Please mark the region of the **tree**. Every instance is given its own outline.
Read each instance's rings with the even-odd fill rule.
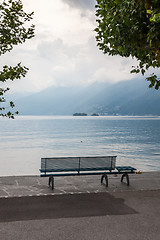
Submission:
[[[26,26],[28,21],[29,22],[32,18],[33,14],[33,12],[28,14],[24,12],[23,7],[22,1],[20,0],[7,0],[9,1],[4,0],[0,5],[0,56],[5,53],[9,52],[13,49],[14,45],[16,45],[24,43],[27,39],[31,39],[34,35],[34,31],[35,27],[36,26],[32,25],[28,27]],[[20,62],[15,66],[6,66],[8,65],[3,66],[1,71],[0,72],[0,81],[2,84],[9,80],[14,81],[12,80],[19,79],[25,76],[28,70],[28,68],[24,66],[22,66]],[[0,116],[12,118],[14,118],[14,113],[10,113],[12,112],[6,110],[6,108],[12,108],[16,105],[11,101],[8,107],[5,106],[6,98],[5,100],[4,94],[10,89],[7,87],[1,87],[0,90]],[[19,112],[15,112],[16,115]]]
[[[138,60],[138,66],[136,67],[133,66],[131,73],[137,73],[141,72],[143,76],[149,68],[160,68],[160,0],[97,0],[96,11],[97,20],[98,25],[95,30],[97,34],[96,37],[98,47],[106,54],[113,55],[119,55],[123,57],[128,57],[130,56]],[[160,79],[154,73],[145,79],[150,82],[149,87],[155,87],[155,89],[159,89],[160,85]]]

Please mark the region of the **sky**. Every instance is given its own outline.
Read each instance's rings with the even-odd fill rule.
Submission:
[[[96,34],[94,30],[97,25],[96,22],[95,11],[95,0],[28,0],[22,0],[24,6],[24,10],[28,13],[34,11],[34,15],[31,23],[36,25],[35,33],[35,37],[21,45],[16,46],[12,51],[1,56],[1,64],[5,64],[15,66],[18,62],[22,62],[22,65],[26,66],[30,69],[26,77],[10,83],[11,92],[38,92],[52,85],[59,86],[75,86],[91,84],[98,81],[101,82],[116,82],[135,78],[135,74],[130,74],[131,66],[136,64],[136,61],[130,58],[124,58],[117,56],[114,57],[105,55],[97,48],[95,38]]]

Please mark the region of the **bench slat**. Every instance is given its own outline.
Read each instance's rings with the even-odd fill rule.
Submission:
[[[91,158],[81,157],[80,160],[80,170],[85,169],[95,168],[100,169],[100,167],[103,171],[103,169],[107,169],[111,170],[115,169],[116,156],[115,158],[115,156],[111,157],[109,156],[107,157],[89,157]]]
[[[130,166],[116,166],[116,168],[119,172],[124,171],[131,171],[131,172],[136,170],[136,169]]]
[[[105,168],[81,168],[80,171],[79,170],[79,168],[75,169],[69,169],[65,170],[67,169],[61,169],[63,168],[59,169],[58,168],[56,169],[40,169],[41,174],[42,173],[49,172],[77,172],[90,171],[111,171],[112,169],[113,168],[109,168],[103,167]]]
[[[43,172],[47,172],[68,171],[79,171],[106,170],[114,170],[115,168],[116,160],[116,156],[105,156],[101,157],[73,157],[53,158],[42,158],[41,161],[41,167],[40,171]]]

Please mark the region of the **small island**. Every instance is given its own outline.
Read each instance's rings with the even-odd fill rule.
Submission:
[[[87,114],[85,113],[74,113],[73,116],[87,116]]]
[[[95,113],[94,113],[90,116],[99,116],[99,114]]]

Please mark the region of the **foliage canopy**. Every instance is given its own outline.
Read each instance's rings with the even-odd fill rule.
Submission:
[[[24,42],[28,39],[30,39],[34,36],[34,32],[35,26],[33,25],[27,27],[26,24],[28,22],[32,19],[33,13],[28,14],[24,12],[23,7],[21,0],[7,0],[9,1],[4,0],[0,5],[0,56],[5,53],[9,52],[13,49],[14,45],[22,44]],[[14,81],[12,80],[19,79],[25,76],[28,70],[28,68],[24,66],[21,66],[21,63],[18,63],[15,67],[4,65],[6,66],[2,66],[2,70],[0,72],[0,82],[3,83],[9,80]],[[8,88],[2,88],[4,87],[0,88],[0,116],[5,116],[10,118],[14,118],[14,114],[9,111],[7,113],[4,103],[7,101],[4,97],[4,93],[5,93],[10,89]],[[14,103],[11,101],[8,107],[14,108]],[[18,114],[18,112],[15,113]]]
[[[95,30],[97,34],[96,36],[97,44],[102,51],[106,54],[113,55],[119,55],[123,57],[128,57],[130,56],[136,58],[138,61],[138,66],[134,67],[131,73],[137,73],[141,72],[143,76],[147,70],[151,67],[156,68],[160,67],[160,0],[97,0],[96,11],[97,20],[98,25]],[[160,85],[160,79],[154,73],[145,79],[150,82],[149,88],[155,86],[155,89],[159,89]]]

